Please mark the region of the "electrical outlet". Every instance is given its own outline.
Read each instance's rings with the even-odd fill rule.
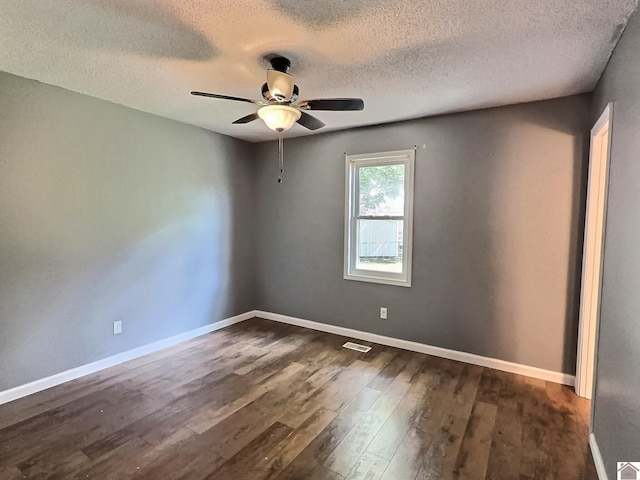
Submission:
[[[387,319],[387,308],[385,307],[380,307],[380,318],[383,319]]]
[[[122,332],[122,321],[116,321],[114,322],[113,323],[113,333],[114,335],[121,334]]]

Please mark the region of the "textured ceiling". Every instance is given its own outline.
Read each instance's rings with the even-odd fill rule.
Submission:
[[[551,98],[589,91],[594,87],[638,0],[438,0],[418,2],[411,0],[121,0],[0,0],[0,70],[23,76],[250,141],[272,139],[275,135],[260,120],[246,125],[231,125],[232,121],[255,110],[252,104],[190,96],[191,89],[259,99],[261,86],[266,80],[264,55],[277,53],[289,56],[302,99],[329,97],[362,97],[366,104],[364,112],[314,112],[328,126],[320,132],[465,110]],[[297,124],[286,135],[295,136],[311,133]]]

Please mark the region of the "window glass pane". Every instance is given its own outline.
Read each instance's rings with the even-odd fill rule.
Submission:
[[[402,239],[403,231],[403,221],[397,220],[381,220],[359,219],[358,225],[356,269],[384,272],[398,273],[402,272],[402,265],[403,243]]]
[[[359,209],[359,215],[377,215],[400,216],[404,216],[404,184],[405,168],[404,164],[394,165],[368,166],[359,168],[359,197],[358,201]]]

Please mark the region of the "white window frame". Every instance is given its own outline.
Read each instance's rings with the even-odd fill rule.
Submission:
[[[345,155],[346,176],[345,187],[345,228],[344,251],[344,279],[408,287],[411,287],[412,271],[413,216],[415,149],[367,154]],[[376,271],[356,268],[358,255],[358,234],[357,223],[358,219],[376,219],[403,220],[403,252],[402,269],[401,273]],[[358,169],[362,167],[384,165],[396,165],[401,164],[405,166],[404,187],[404,216],[359,216],[358,208],[359,200],[359,174]]]

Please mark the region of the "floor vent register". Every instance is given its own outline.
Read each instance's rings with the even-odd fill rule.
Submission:
[[[369,352],[371,349],[371,347],[359,344],[352,342],[348,342],[343,345],[344,349],[345,348],[365,353]]]

